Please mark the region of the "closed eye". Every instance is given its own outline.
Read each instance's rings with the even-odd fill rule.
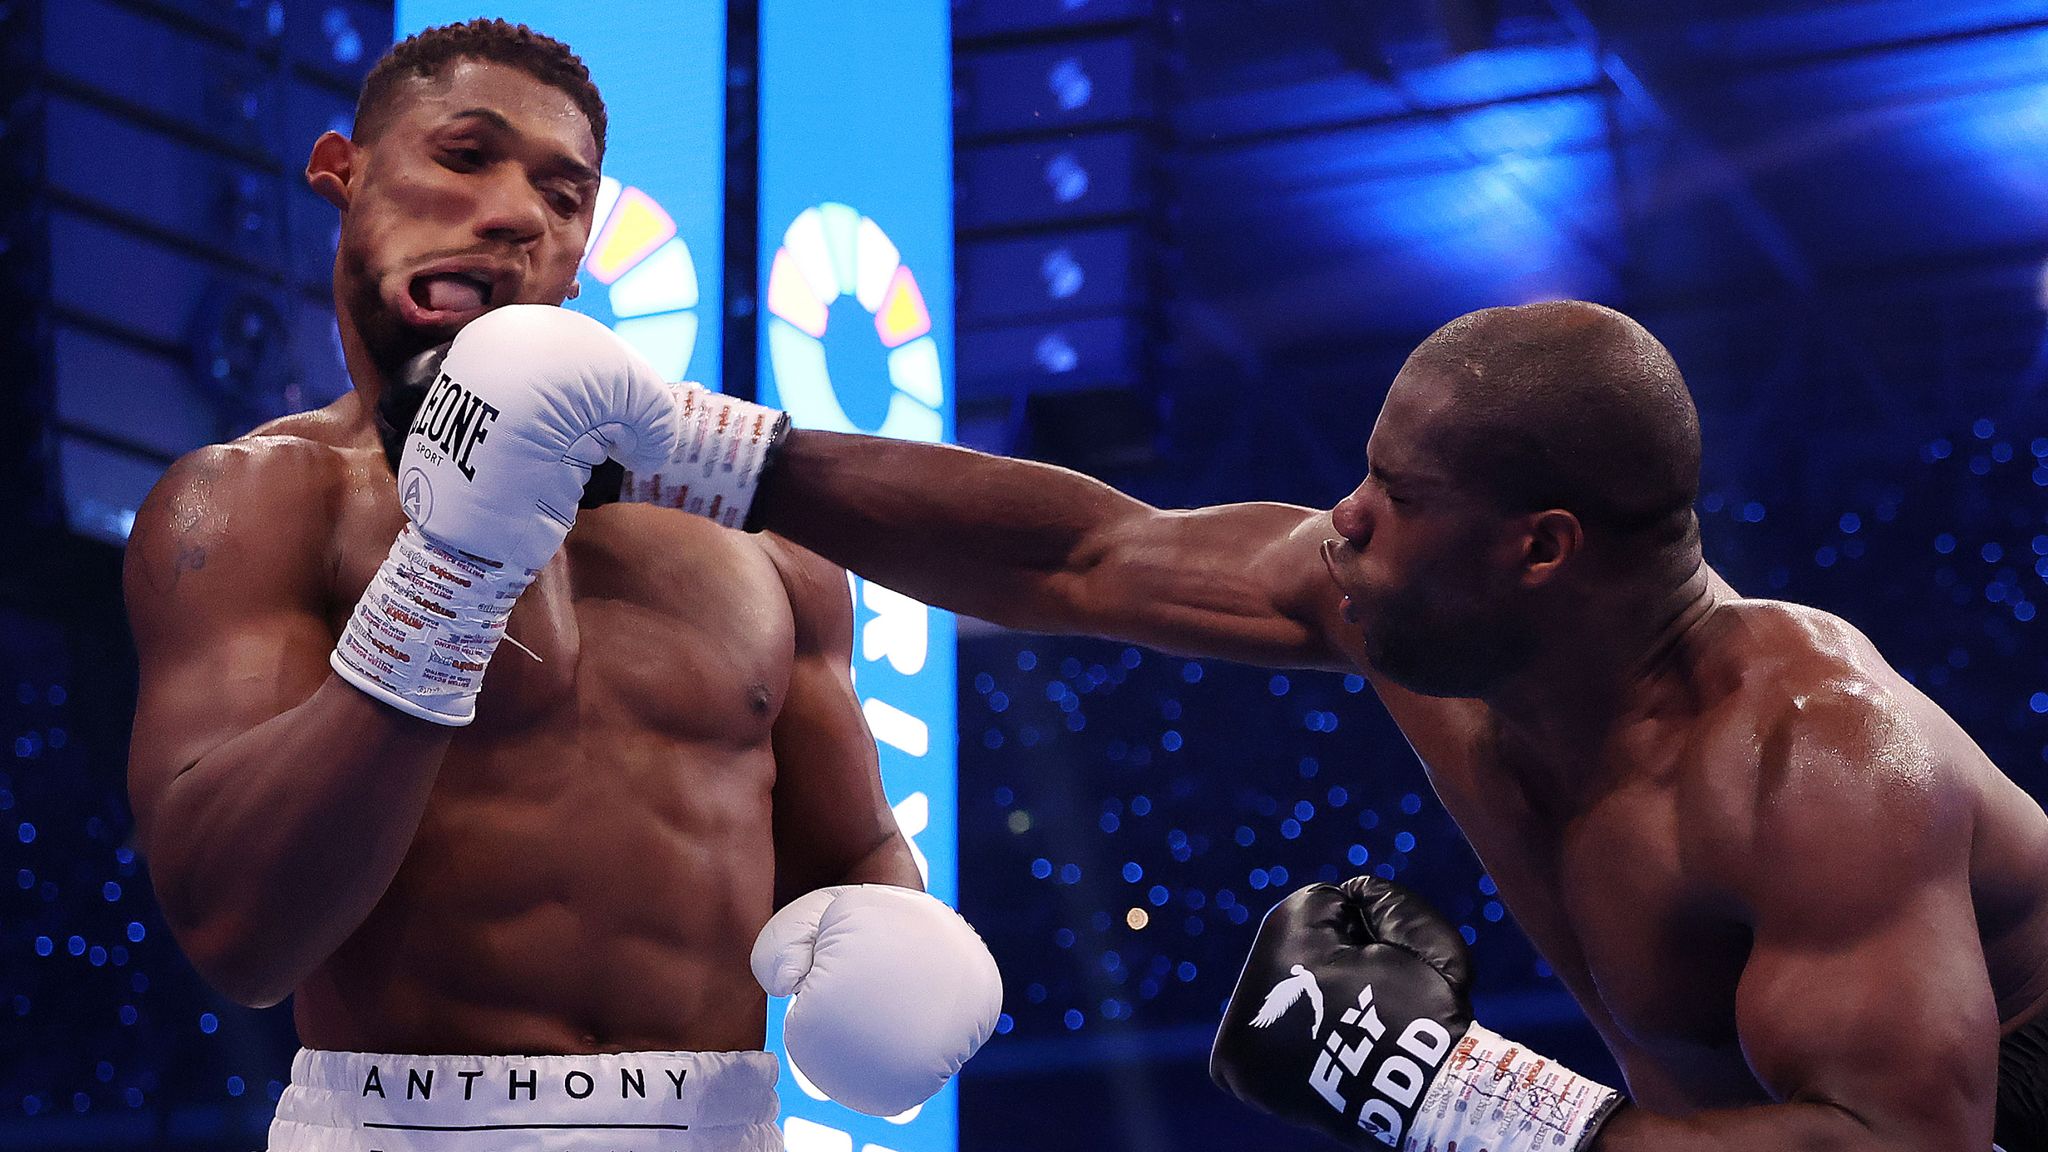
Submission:
[[[551,206],[557,213],[566,218],[573,218],[583,206],[583,198],[573,191],[557,187],[544,190]]]

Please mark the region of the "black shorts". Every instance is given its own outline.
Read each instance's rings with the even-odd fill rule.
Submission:
[[[1999,1074],[1994,1140],[2004,1152],[2048,1152],[2048,1011],[2001,1039],[1998,1058]]]

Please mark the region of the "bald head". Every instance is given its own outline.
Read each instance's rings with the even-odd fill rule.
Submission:
[[[1592,303],[1566,301],[1481,310],[1458,318],[1431,335],[1410,357],[1400,376],[1409,385],[1430,390],[1444,402],[1428,438],[1444,462],[1461,480],[1476,484],[1509,512],[1561,508],[1573,513],[1598,535],[1652,534],[1659,540],[1691,539],[1696,524],[1690,511],[1699,484],[1700,442],[1696,411],[1679,369],[1664,346],[1642,326],[1620,312]]]

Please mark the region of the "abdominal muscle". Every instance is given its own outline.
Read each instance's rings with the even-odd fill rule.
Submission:
[[[764,1041],[765,999],[747,967],[750,944],[773,910],[772,754],[765,738],[752,747],[686,741],[601,722],[539,725],[511,740],[457,739],[443,766],[413,846],[392,884],[366,921],[298,990],[294,1014],[302,1042],[311,1048],[398,1053],[520,1054],[759,1049]]]

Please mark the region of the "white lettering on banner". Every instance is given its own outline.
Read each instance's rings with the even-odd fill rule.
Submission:
[[[853,1143],[851,1134],[835,1128],[791,1115],[784,1120],[784,1145],[787,1152],[852,1152]]]
[[[929,885],[930,878],[928,862],[915,837],[929,826],[930,808],[929,799],[926,793],[918,791],[892,806],[893,814],[924,882]]]
[[[804,1094],[814,1100],[827,1102],[830,1098],[809,1079],[795,1063],[793,1059],[789,1059],[785,1052],[785,1061],[790,1069],[795,1083]]]
[[[878,614],[862,628],[862,657],[870,661],[885,659],[901,675],[914,675],[924,667],[928,651],[927,605],[874,582],[863,582],[861,599],[864,605]]]
[[[925,1104],[919,1103],[903,1112],[883,1118],[889,1123],[900,1126],[910,1124],[921,1112]],[[874,1149],[880,1146],[870,1144],[866,1146],[865,1152],[869,1149]],[[885,1148],[882,1152],[890,1152]]]
[[[850,670],[856,687],[866,678],[860,676],[861,665],[886,661],[897,675],[918,678],[908,692],[931,693],[928,666],[933,614],[922,602],[848,573],[849,590],[855,604],[875,614],[858,625],[860,644]],[[875,741],[912,757],[925,758],[931,751],[930,723],[897,704],[862,693],[862,713]],[[919,789],[892,804],[892,812],[924,883],[931,884],[930,864],[917,839],[931,827],[932,805],[929,793]],[[791,1115],[784,1120],[786,1152],[852,1152],[852,1134],[832,1126]],[[828,1098],[783,1054],[793,1082],[804,1095],[821,1102]],[[895,1125],[909,1125],[923,1112],[923,1103],[884,1120]],[[939,706],[951,707],[952,685],[941,686]],[[888,1147],[867,1142],[860,1152],[896,1152]],[[884,677],[881,693],[890,694],[892,681]],[[920,710],[931,705],[915,703]]]
[[[875,739],[914,757],[923,757],[929,750],[929,728],[924,721],[877,698],[868,698],[862,702],[863,714]]]

